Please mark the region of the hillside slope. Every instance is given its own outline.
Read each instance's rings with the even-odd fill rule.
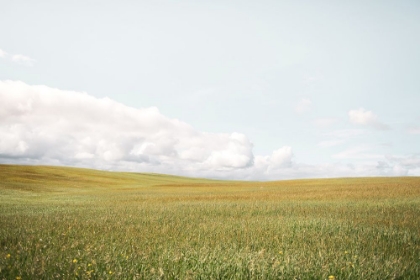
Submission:
[[[10,188],[17,190],[48,191],[79,189],[111,189],[148,187],[169,184],[213,183],[218,181],[160,174],[146,173],[114,172],[80,168],[67,167],[45,166],[4,165],[0,165],[0,189]]]

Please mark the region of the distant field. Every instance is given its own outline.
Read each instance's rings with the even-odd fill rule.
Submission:
[[[151,174],[108,172],[74,168],[0,165],[0,279],[314,279],[366,279],[420,279],[420,177],[323,179],[264,182],[245,182],[217,181]]]

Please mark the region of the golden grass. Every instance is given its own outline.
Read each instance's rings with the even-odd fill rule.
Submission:
[[[332,274],[337,279],[420,279],[420,177],[385,178],[355,178],[252,182],[220,181],[188,178],[155,174],[123,173],[58,167],[0,165],[0,279],[119,279],[325,279]]]

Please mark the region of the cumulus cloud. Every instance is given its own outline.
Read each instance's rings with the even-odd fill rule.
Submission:
[[[272,152],[272,154],[268,156],[257,156],[256,159],[256,168],[261,170],[263,168],[263,172],[267,174],[282,168],[288,168],[292,167],[292,161],[293,155],[292,148],[289,146],[283,146],[283,147]]]
[[[389,129],[389,126],[379,121],[378,116],[373,113],[372,111],[368,111],[362,108],[360,108],[356,110],[350,110],[348,113],[349,119],[351,123],[359,125],[364,125],[372,127],[376,129],[383,130]]]
[[[7,81],[0,83],[0,98],[2,102],[0,106],[0,157],[50,162],[57,161],[64,164],[81,165],[100,168],[136,168],[140,170],[167,172],[175,169],[184,170],[199,170],[203,169],[226,170],[249,167],[253,165],[252,144],[245,135],[238,133],[224,134],[206,133],[197,131],[187,124],[175,119],[170,119],[162,115],[156,107],[137,109],[126,106],[107,98],[97,99],[85,93],[64,91],[43,86],[31,86],[21,82]]]
[[[27,66],[33,66],[33,65],[35,62],[35,60],[27,56],[20,54],[10,54],[0,49],[0,56],[1,58],[5,58],[15,63]]]
[[[311,109],[312,101],[309,99],[305,98],[301,98],[298,104],[296,105],[295,110],[296,113],[301,114],[310,110]]]

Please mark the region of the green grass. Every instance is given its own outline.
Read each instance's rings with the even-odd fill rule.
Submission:
[[[327,279],[330,274],[337,279],[420,279],[420,177],[323,179],[268,182],[235,182],[198,179],[152,174],[108,172],[74,168],[0,165],[0,279],[122,279]]]

